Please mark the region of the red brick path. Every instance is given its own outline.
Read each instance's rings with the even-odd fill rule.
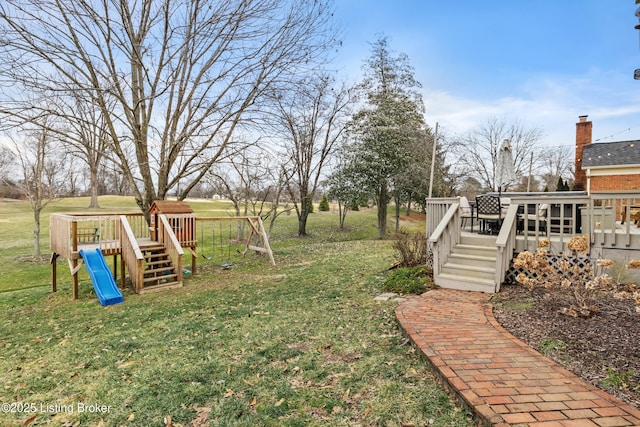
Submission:
[[[593,427],[640,426],[640,411],[590,384],[543,356],[507,332],[493,317],[487,294],[446,289],[437,289],[406,301],[396,309],[397,320],[412,341],[423,353],[443,380],[475,413],[483,424],[501,426],[562,427]]]

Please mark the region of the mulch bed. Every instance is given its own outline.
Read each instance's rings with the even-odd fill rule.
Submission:
[[[492,298],[495,319],[513,335],[580,377],[639,409],[640,407],[640,313],[636,312],[635,302],[631,299],[616,299],[607,294],[599,297],[597,304],[600,312],[589,318],[576,318],[560,313],[561,308],[568,306],[567,302],[545,290],[540,288],[530,290],[518,285],[506,285]]]

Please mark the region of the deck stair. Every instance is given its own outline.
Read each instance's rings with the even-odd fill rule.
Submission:
[[[143,253],[144,259],[144,267],[143,278],[144,286],[142,293],[170,288],[181,287],[182,283],[177,280],[178,275],[174,266],[164,246],[160,243],[154,242],[154,244],[143,246],[140,248]]]
[[[444,263],[439,274],[435,279],[436,284],[441,287],[446,288],[494,293],[496,288],[495,284],[497,251],[495,243],[496,236],[475,235],[463,233],[459,244],[455,245]]]

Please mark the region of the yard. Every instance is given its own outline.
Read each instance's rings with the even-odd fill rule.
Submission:
[[[26,202],[0,202],[0,265],[3,271],[0,298],[0,403],[0,424],[72,426],[77,425],[131,426],[278,425],[395,425],[473,426],[470,415],[451,401],[397,327],[393,316],[396,303],[373,301],[381,291],[387,268],[394,262],[391,241],[376,240],[375,211],[350,212],[346,220],[348,231],[339,231],[337,213],[312,213],[308,228],[312,237],[298,238],[295,215],[278,219],[271,240],[277,267],[252,254],[243,259],[234,254],[232,269],[223,270],[220,258],[198,260],[199,273],[185,278],[185,287],[141,296],[125,290],[125,303],[101,308],[85,272],[81,269],[79,301],[71,299],[71,276],[64,260],[58,267],[58,293],[51,293],[49,257],[31,258],[31,214]],[[103,197],[100,212],[136,210],[132,198]],[[85,211],[87,198],[61,200],[50,207],[48,212]],[[202,216],[226,214],[223,202],[191,202],[195,211]],[[424,230],[423,219],[402,221],[405,230]]]

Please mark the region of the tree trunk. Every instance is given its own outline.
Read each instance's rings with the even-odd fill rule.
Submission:
[[[339,226],[340,230],[344,230],[344,224],[346,216],[348,204],[342,205],[342,201],[338,200],[339,221]]]
[[[90,168],[90,187],[91,197],[89,207],[91,209],[98,209],[99,207],[98,195],[99,193],[98,173],[97,168]]]
[[[378,205],[377,210],[378,224],[379,238],[383,240],[386,236],[387,226],[387,212],[388,194],[388,190],[386,182],[381,185],[379,190]]]
[[[400,199],[399,197],[395,197],[395,233],[398,234],[400,230],[400,212],[401,208],[400,203]]]
[[[307,196],[301,197],[300,210],[298,216],[298,235],[301,237],[307,235],[306,231],[306,227],[309,214],[309,206],[312,201],[312,197],[309,195],[305,195]]]
[[[33,230],[34,238],[34,256],[38,257],[41,255],[40,240],[40,216],[41,210],[36,208],[33,212],[34,214],[34,232]]]

